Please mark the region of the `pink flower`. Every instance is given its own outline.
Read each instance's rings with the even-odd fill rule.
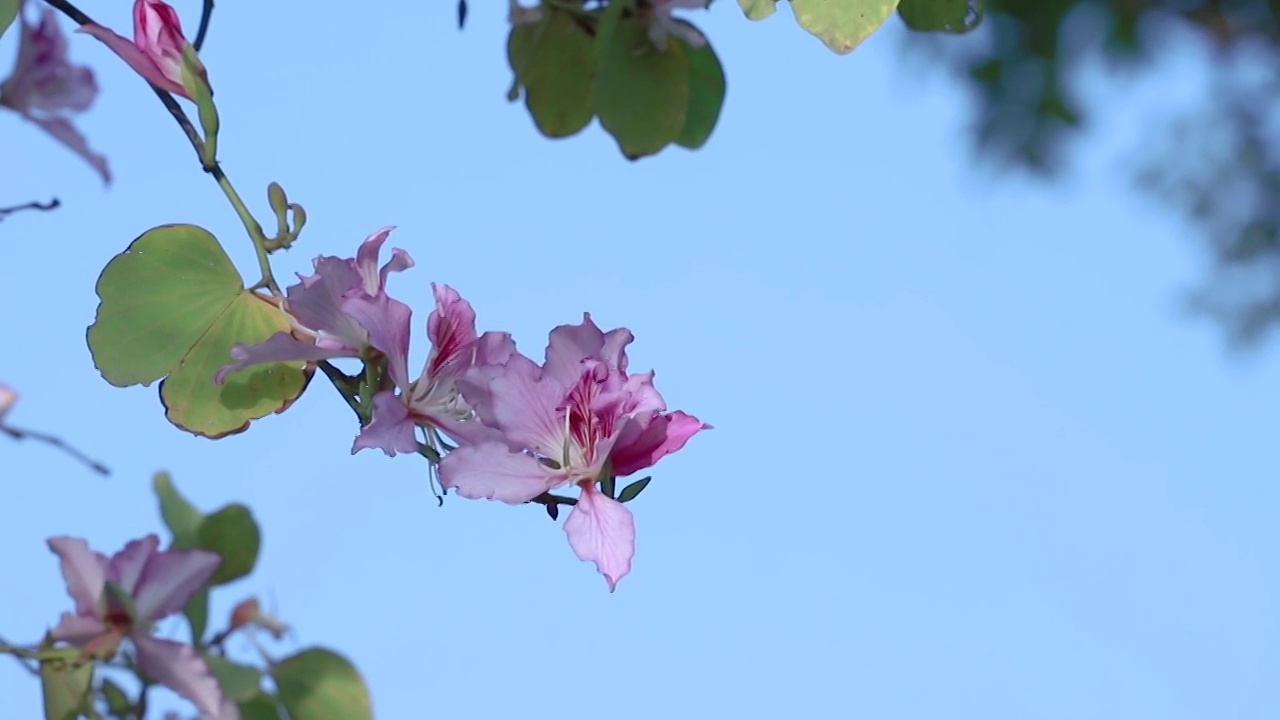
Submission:
[[[577,485],[582,493],[564,525],[569,544],[579,559],[593,562],[606,579],[611,590],[629,572],[634,551],[634,520],[628,509],[596,488],[597,480],[609,462],[613,476],[624,476],[654,465],[661,457],[679,450],[696,432],[711,427],[682,412],[666,412],[665,403],[652,384],[653,374],[628,375],[625,348],[634,338],[622,327],[603,334],[586,313],[582,325],[560,326],[552,331],[543,366],[516,353],[498,370],[473,375],[458,382],[463,395],[486,423],[501,431],[506,442],[490,441],[462,445],[440,461],[441,485],[469,498],[493,499],[513,504],[526,502],[559,486]]]
[[[2,424],[6,415],[16,403],[18,399],[18,394],[11,388],[4,384],[0,383],[0,424]]]
[[[231,350],[231,357],[236,363],[222,367],[215,375],[214,382],[221,384],[229,373],[258,364],[294,361],[313,361],[341,357],[360,357],[363,349],[369,345],[370,332],[344,309],[344,302],[351,297],[365,298],[379,309],[365,318],[381,336],[395,334],[403,325],[403,335],[408,333],[409,307],[387,296],[385,286],[388,275],[412,267],[414,261],[404,250],[394,249],[390,260],[379,269],[377,265],[381,247],[394,227],[388,226],[367,237],[359,248],[356,258],[318,257],[313,261],[314,274],[306,277],[299,276],[300,282],[287,288],[284,308],[294,328],[294,333],[279,332],[257,345],[236,344]]]
[[[68,58],[66,40],[58,27],[56,13],[52,8],[45,8],[38,24],[30,23],[21,7],[19,11],[20,33],[18,58],[13,74],[0,85],[0,107],[8,107],[35,124],[79,155],[98,171],[106,184],[111,180],[106,158],[90,150],[86,140],[65,115],[85,110],[91,105],[98,91],[92,70],[85,66],[72,65]]]
[[[390,323],[379,321],[385,310],[375,297],[352,297],[344,305],[347,311],[369,330],[369,343],[388,357],[388,372],[398,391],[382,391],[373,397],[373,420],[363,429],[353,445],[353,453],[366,448],[380,448],[388,455],[417,452],[416,427],[420,425],[441,430],[458,442],[475,442],[485,439],[501,441],[501,434],[477,420],[472,409],[459,395],[457,380],[477,368],[494,368],[507,360],[516,350],[508,333],[488,332],[478,338],[475,327],[475,313],[470,304],[449,286],[432,284],[437,306],[429,318],[427,331],[432,347],[419,378],[410,381],[408,377],[409,323]]]
[[[159,540],[154,534],[128,543],[125,548],[109,559],[91,550],[85,540],[68,537],[49,538],[48,547],[60,557],[62,574],[75,605],[75,613],[64,613],[51,634],[53,638],[83,648],[89,656],[113,658],[122,640],[129,639],[135,648],[138,668],[146,676],[190,700],[204,716],[226,717],[221,689],[204,660],[191,646],[155,638],[151,633],[155,622],[181,611],[194,593],[204,586],[222,561],[216,553],[194,550],[157,552]]]
[[[183,57],[190,44],[184,37],[178,15],[174,9],[160,0],[136,0],[133,9],[134,37],[131,41],[100,25],[87,23],[78,30],[98,39],[121,58],[136,72],[149,82],[162,90],[191,99],[193,94],[183,81]],[[199,80],[207,85],[204,68],[197,65]]]

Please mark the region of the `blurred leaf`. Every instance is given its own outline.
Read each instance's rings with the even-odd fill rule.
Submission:
[[[196,532],[204,517],[202,513],[186,500],[177,490],[169,473],[159,472],[153,478],[153,489],[159,500],[161,516],[173,536],[171,547],[177,549],[185,549],[194,547]]]
[[[210,669],[218,682],[224,695],[236,703],[251,701],[263,691],[261,686],[263,675],[258,668],[233,662],[215,655],[203,655]]]
[[[0,0],[0,37],[3,37],[6,31],[16,18],[21,5],[22,0]]]
[[[371,720],[373,716],[369,694],[364,682],[354,667],[342,656],[326,649],[312,648],[300,652],[274,665],[270,672],[276,683],[279,699],[292,720]]]
[[[251,699],[238,703],[238,708],[240,712],[241,720],[280,720],[280,713],[277,699],[273,696],[264,693],[260,693]]]
[[[530,40],[514,40],[522,26],[513,27],[509,48],[514,44],[517,53],[528,53],[522,58],[511,58],[513,68],[520,64],[519,79],[525,90],[526,105],[540,132],[549,138],[570,137],[585,128],[593,116],[592,90],[595,73],[595,61],[592,38],[570,13],[557,10],[551,6],[543,6],[544,17]]]
[[[941,32],[960,34],[973,30],[981,23],[983,0],[900,0],[897,13],[909,29],[920,32]]]
[[[799,24],[838,54],[847,54],[878,29],[893,12],[898,4],[898,0],[791,0],[793,12]]]
[[[303,392],[308,376],[302,372],[303,364],[274,364],[232,373],[221,387],[212,383],[216,369],[231,362],[229,351],[234,343],[255,344],[278,331],[289,331],[288,319],[269,300],[243,289],[239,275],[218,242],[208,231],[193,225],[165,225],[147,231],[106,266],[95,287],[101,302],[86,337],[97,367],[107,381],[116,386],[147,385],[162,377],[161,394],[170,422],[194,434],[216,438],[245,430],[251,420],[285,409]]]
[[[46,720],[76,720],[84,716],[97,720],[99,716],[92,703],[93,664],[89,663],[78,665],[62,661],[43,661],[40,665],[40,674],[42,683],[44,708]]]
[[[595,105],[601,124],[615,139],[624,155],[632,160],[656,153],[675,140],[683,131],[688,113],[690,73],[686,46],[678,42],[669,43],[666,52],[657,49],[649,38],[646,25],[635,19],[624,19],[618,23],[611,42],[604,47],[595,84]]]
[[[249,509],[241,504],[231,504],[206,517],[197,531],[197,547],[215,552],[222,557],[222,562],[209,581],[210,586],[225,584],[248,575],[255,565],[260,546],[260,530]]]
[[[710,43],[700,48],[684,45],[688,59],[689,79],[689,94],[687,114],[683,129],[674,141],[679,145],[691,149],[698,149],[708,140],[718,120],[726,92],[726,79],[720,62]]]
[[[739,5],[746,15],[751,20],[761,20],[770,16],[776,11],[776,0],[738,0]]]
[[[100,685],[100,690],[110,715],[124,717],[132,713],[132,703],[123,689],[110,679],[103,679]]]
[[[190,625],[192,640],[192,644],[197,647],[202,646],[204,637],[208,626],[209,602],[209,591],[207,587],[199,590],[190,598],[183,611]]]
[[[651,476],[647,476],[624,487],[618,497],[618,501],[624,503],[628,502],[634,499],[647,487],[651,480]]]

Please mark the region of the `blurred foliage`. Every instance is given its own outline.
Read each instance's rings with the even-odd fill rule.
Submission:
[[[1280,126],[1276,126],[1280,81],[1280,0],[969,0],[970,10],[982,16],[980,27],[962,39],[925,33],[911,38],[916,50],[931,53],[954,70],[976,94],[975,145],[981,157],[1047,178],[1059,173],[1072,141],[1090,113],[1106,113],[1106,108],[1085,106],[1079,96],[1077,77],[1086,59],[1103,57],[1111,69],[1144,70],[1160,57],[1189,47],[1177,40],[1199,35],[1213,51],[1210,94],[1193,115],[1153,118],[1152,143],[1135,173],[1138,185],[1181,212],[1208,238],[1214,266],[1204,284],[1192,294],[1192,308],[1220,320],[1235,342],[1256,342],[1280,322],[1280,173]]]

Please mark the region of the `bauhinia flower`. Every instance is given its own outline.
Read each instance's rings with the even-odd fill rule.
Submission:
[[[28,21],[24,9],[19,7],[20,33],[18,57],[13,74],[0,85],[0,107],[8,107],[36,125],[83,158],[109,183],[111,178],[105,157],[90,150],[86,140],[65,115],[86,110],[92,103],[98,91],[92,70],[85,66],[74,65],[68,60],[66,39],[58,27],[56,11],[46,7],[36,25]]]
[[[18,393],[8,386],[0,382],[0,424],[3,424],[4,419],[7,414],[18,401]]]
[[[222,561],[216,553],[199,550],[157,551],[159,539],[153,534],[131,542],[110,559],[90,549],[85,540],[68,537],[49,538],[48,547],[59,556],[69,595],[75,602],[75,613],[64,613],[51,634],[54,639],[82,648],[86,657],[113,658],[123,640],[128,639],[135,649],[137,666],[141,673],[191,701],[204,717],[223,719],[237,717],[234,705],[226,705],[219,685],[204,659],[190,646],[152,636],[155,622],[181,611],[194,593],[204,586]]]
[[[442,487],[453,488],[464,497],[520,504],[558,487],[576,484],[582,492],[563,527],[572,549],[581,560],[593,562],[612,590],[631,569],[635,532],[631,511],[595,487],[606,466],[614,476],[626,476],[653,465],[661,458],[680,449],[696,432],[711,427],[680,411],[666,412],[665,402],[653,386],[653,373],[628,375],[626,349],[634,337],[624,328],[602,332],[585,313],[582,324],[556,327],[551,333],[543,366],[517,353],[496,371],[489,369],[458,381],[463,395],[484,422],[501,431],[506,442],[490,441],[462,445],[442,459],[439,470]]]
[[[380,309],[364,318],[371,323],[401,323],[404,335],[408,333],[409,308],[387,296],[385,287],[388,274],[413,267],[413,260],[404,250],[394,249],[390,260],[379,269],[378,264],[380,249],[394,227],[388,226],[365,238],[355,258],[318,257],[313,260],[314,274],[306,277],[299,275],[300,282],[287,288],[284,310],[293,327],[293,332],[278,332],[262,343],[251,346],[236,343],[231,350],[231,358],[237,362],[220,368],[213,380],[220,385],[229,373],[257,364],[297,361],[315,361],[340,357],[360,357],[369,344],[370,332],[344,309],[344,302],[353,298],[365,299]],[[391,335],[400,330],[374,327],[382,335]]]
[[[650,0],[651,10],[648,32],[651,41],[661,50],[667,50],[669,36],[676,36],[690,46],[696,48],[704,47],[707,43],[705,36],[689,24],[674,18],[673,11],[678,8],[689,9],[705,9],[710,0]]]
[[[369,330],[369,343],[388,358],[388,374],[397,388],[374,395],[372,421],[362,429],[353,446],[353,453],[366,448],[379,448],[389,455],[417,452],[416,426],[424,426],[440,430],[458,442],[475,442],[486,439],[501,441],[500,433],[476,420],[472,409],[460,395],[455,381],[479,367],[495,368],[505,362],[516,350],[509,333],[489,332],[477,337],[474,309],[450,286],[432,284],[437,306],[429,318],[427,330],[432,346],[423,370],[417,379],[408,378],[409,316],[405,315],[402,322],[386,322],[381,320],[387,311],[379,299],[366,296],[352,298],[345,305],[346,310]]]
[[[183,33],[178,15],[174,9],[160,0],[136,0],[133,9],[134,39],[130,40],[100,25],[89,23],[78,29],[100,40],[148,82],[165,91],[191,99],[196,95],[195,82],[208,87],[207,73]],[[192,72],[184,75],[184,55],[189,52],[193,63]]]

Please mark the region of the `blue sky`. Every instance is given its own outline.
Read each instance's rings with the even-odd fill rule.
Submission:
[[[89,168],[11,114],[0,118],[4,204],[59,196],[64,209],[6,218],[0,281],[12,310],[0,316],[0,377],[23,392],[12,423],[62,433],[115,470],[105,481],[41,445],[6,443],[1,543],[8,582],[0,633],[11,641],[35,640],[70,605],[45,537],[78,534],[106,552],[161,526],[149,484],[161,468],[203,509],[238,500],[251,506],[266,534],[257,573],[214,595],[214,621],[244,596],[259,595],[295,628],[295,644],[328,646],[350,655],[371,685],[377,717],[680,717],[1057,718],[1263,718],[1280,712],[1280,660],[1273,436],[1280,423],[1276,350],[1232,357],[1213,326],[1187,320],[1179,301],[1205,263],[1193,232],[1129,189],[1126,164],[1162,109],[1194,100],[1203,54],[1191,48],[1141,85],[1091,84],[1087,93],[1114,113],[1093,126],[1064,183],[1048,187],[974,168],[964,132],[967,99],[942,75],[904,57],[896,21],[849,57],[836,57],[794,25],[787,10],[753,25],[727,0],[691,17],[709,34],[730,75],[725,114],[706,148],[627,163],[598,125],[565,142],[541,139],[523,107],[506,103],[505,7],[476,2],[466,32],[456,32],[453,3],[390,2],[369,13],[303,13],[285,4],[219,3],[204,56],[224,120],[220,146],[225,171],[261,213],[266,183],[277,180],[310,214],[300,245],[277,260],[277,276],[308,270],[314,254],[350,255],[371,230],[398,224],[390,242],[418,260],[391,288],[417,311],[414,366],[422,359],[431,281],[450,283],[476,306],[480,328],[511,330],[523,351],[539,358],[549,329],[590,311],[601,326],[633,330],[632,368],[654,370],[667,403],[716,425],[654,468],[654,482],[636,503],[638,547],[634,570],[613,595],[540,509],[452,499],[438,510],[421,459],[349,453],[356,423],[321,379],[289,412],[218,443],[187,436],[166,422],[154,388],[115,389],[98,377],[84,343],[98,272],[138,234],[163,222],[197,222],[222,237],[242,271],[256,279],[252,253],[237,220],[149,89],[95,41],[76,37],[72,56],[96,67],[103,95],[79,124],[111,162],[117,183],[105,191]],[[13,663],[0,663],[0,693],[15,718],[39,713],[39,687]],[[101,22],[127,29],[129,2],[91,8]],[[193,30],[199,3],[174,3]]]

